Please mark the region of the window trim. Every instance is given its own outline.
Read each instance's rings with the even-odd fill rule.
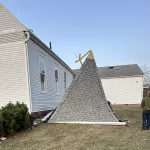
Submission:
[[[47,78],[46,65],[46,58],[44,54],[40,52],[39,57],[39,70],[40,76],[39,74],[40,80],[40,89],[41,93],[47,93]],[[41,84],[41,75],[40,77],[41,73],[41,67],[40,69],[41,66],[40,65],[41,61],[41,57],[45,58],[44,59],[44,61],[45,65],[44,63],[45,76],[45,89],[46,90],[42,91]]]

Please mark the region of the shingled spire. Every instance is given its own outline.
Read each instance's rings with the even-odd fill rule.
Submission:
[[[111,124],[119,125],[120,123],[116,117],[115,117],[106,100],[101,81],[99,75],[98,71],[93,54],[91,51],[85,61],[81,67],[79,72],[77,73],[75,77],[64,96],[62,101],[53,114],[48,122],[51,123],[74,123],[93,124]]]

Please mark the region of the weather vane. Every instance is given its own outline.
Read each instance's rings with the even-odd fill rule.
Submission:
[[[79,54],[79,58],[75,55],[78,59],[78,60],[75,61],[75,63],[80,62],[80,63],[82,67],[83,62],[82,64],[82,60],[86,55],[90,54],[89,55],[91,59],[94,59],[93,54],[93,53],[90,49],[85,55],[81,56],[81,54]]]

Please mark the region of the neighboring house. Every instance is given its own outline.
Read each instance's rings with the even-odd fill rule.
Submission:
[[[102,83],[107,100],[111,102],[113,104],[140,104],[143,96],[143,73],[137,64],[134,64],[132,65],[113,66],[109,67],[98,67],[98,69]],[[73,71],[76,73],[78,70]]]
[[[43,111],[50,110],[54,109],[58,105],[62,98],[66,90],[70,84],[73,78],[73,72],[69,66],[60,58],[46,45],[36,36],[15,18],[4,6],[0,4],[0,65],[0,107],[5,106],[9,102],[15,103],[17,101],[25,103],[28,107],[30,113]]]

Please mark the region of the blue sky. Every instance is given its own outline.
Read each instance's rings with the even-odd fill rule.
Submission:
[[[150,66],[150,0],[82,0],[16,0],[0,0],[0,2],[4,4],[24,25],[30,29],[33,29],[34,33],[43,41],[48,45],[49,41],[53,42],[52,43],[53,51],[57,54],[72,68],[79,68],[81,64],[75,64],[76,56],[75,58],[74,53],[79,54],[79,53],[84,54],[90,49],[94,52],[95,57],[97,66],[110,66],[115,65],[134,64],[145,65]]]

